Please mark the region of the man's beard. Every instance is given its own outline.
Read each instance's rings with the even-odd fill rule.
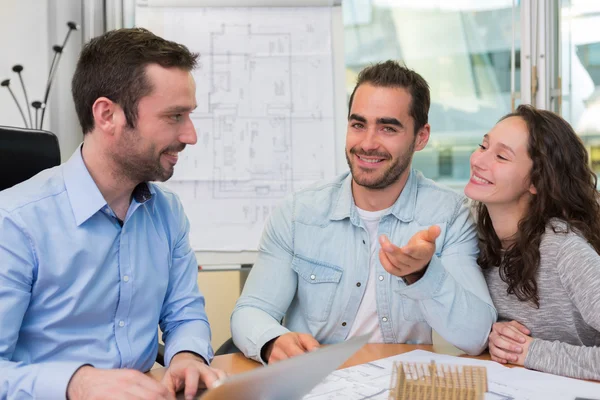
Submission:
[[[383,153],[375,151],[366,152],[356,148],[353,148],[346,152],[346,158],[354,180],[357,184],[369,189],[383,189],[393,184],[399,180],[402,175],[410,166],[414,152],[415,142],[413,140],[407,152],[398,157],[394,163],[387,168],[379,178],[375,179],[374,174],[379,173],[374,171],[371,173],[361,169],[353,164],[348,153],[360,156],[380,157],[386,160],[392,159],[390,153]]]
[[[137,183],[151,181],[158,181],[163,182],[171,178],[174,172],[174,166],[165,169],[161,163],[161,157],[164,152],[175,152],[182,151],[186,144],[180,144],[169,147],[160,152],[156,151],[156,146],[152,145],[143,150],[138,149],[139,133],[134,129],[127,129],[119,146],[117,151],[112,154],[112,157],[119,169],[117,172],[129,180]]]

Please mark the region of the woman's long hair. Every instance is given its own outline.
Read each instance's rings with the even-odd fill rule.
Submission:
[[[519,221],[517,233],[512,244],[502,252],[501,242],[495,232],[486,206],[480,202],[475,202],[480,248],[480,254],[477,261],[483,269],[498,266],[501,279],[508,284],[507,294],[515,294],[520,301],[530,301],[539,307],[539,298],[537,289],[536,274],[539,267],[541,239],[550,220],[556,218],[566,222],[568,229],[576,231],[584,237],[596,251],[600,253],[600,207],[596,188],[597,178],[589,165],[587,152],[583,144],[570,125],[557,114],[525,105],[520,105],[515,112],[505,116],[501,120],[514,116],[522,118],[526,123],[529,134],[528,153],[532,161],[532,167],[529,177],[537,193],[531,196],[525,216]]]

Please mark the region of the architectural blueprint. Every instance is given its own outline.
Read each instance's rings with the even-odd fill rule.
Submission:
[[[335,371],[302,399],[307,400],[388,400],[391,377],[394,361],[424,362],[428,363],[432,360],[439,364],[486,366],[488,379],[488,391],[485,395],[485,400],[573,400],[576,396],[592,399],[600,399],[600,383],[593,383],[546,374],[521,368],[509,368],[494,362],[437,354],[421,350],[416,350],[407,353],[340,370]]]
[[[136,24],[147,28],[167,39],[183,43],[193,51],[200,53],[199,66],[193,73],[197,87],[197,108],[192,116],[198,137],[198,144],[188,147],[180,156],[173,178],[164,184],[179,195],[191,224],[190,239],[194,250],[256,250],[266,217],[290,193],[318,180],[331,177],[335,174],[335,108],[331,35],[331,7],[275,7],[235,8],[137,7]]]

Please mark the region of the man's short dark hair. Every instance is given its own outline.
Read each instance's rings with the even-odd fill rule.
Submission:
[[[174,67],[189,71],[196,67],[198,54],[190,52],[186,46],[161,38],[142,28],[113,30],[93,39],[82,49],[72,81],[72,93],[77,113],[84,135],[94,129],[94,119],[91,107],[98,98],[105,97],[120,105],[124,112],[128,127],[135,128],[138,114],[138,103],[141,98],[150,94],[153,89],[145,74],[146,65],[156,64],[166,68]]]
[[[360,85],[367,83],[377,87],[404,88],[408,90],[411,95],[412,100],[410,105],[409,114],[415,121],[414,131],[415,135],[422,127],[428,123],[428,116],[430,105],[430,92],[428,84],[422,76],[396,61],[389,60],[383,62],[368,66],[361,71],[358,76],[356,85],[350,97],[348,111],[350,112],[355,92]]]

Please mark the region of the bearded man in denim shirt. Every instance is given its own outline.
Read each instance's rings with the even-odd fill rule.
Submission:
[[[478,354],[485,348],[490,329],[497,316],[481,271],[476,262],[478,247],[476,232],[463,196],[428,179],[411,167],[412,155],[426,146],[430,135],[428,120],[430,97],[428,84],[420,75],[392,60],[368,67],[361,72],[350,100],[346,144],[346,156],[351,172],[292,194],[270,217],[260,242],[259,255],[231,317],[232,339],[246,356],[261,362],[273,362],[298,355],[324,344],[336,343],[357,335],[372,333],[371,342],[390,343],[432,344],[432,328],[449,342],[471,355]]]

